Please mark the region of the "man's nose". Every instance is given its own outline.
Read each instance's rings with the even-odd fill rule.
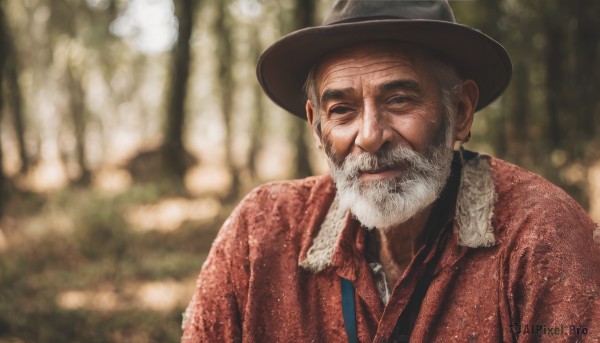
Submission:
[[[375,105],[370,105],[365,107],[362,117],[361,125],[354,144],[363,150],[370,153],[375,153],[380,150],[385,143],[393,141],[394,133],[387,118],[383,115]]]

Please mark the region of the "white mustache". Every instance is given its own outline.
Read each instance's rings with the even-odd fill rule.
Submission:
[[[432,164],[428,163],[428,159],[424,156],[409,148],[402,146],[398,146],[382,151],[375,155],[365,152],[352,156],[348,156],[339,168],[339,170],[346,179],[354,179],[358,177],[360,173],[377,171],[396,168],[403,168],[408,170],[412,170],[424,175],[430,175],[435,171]]]

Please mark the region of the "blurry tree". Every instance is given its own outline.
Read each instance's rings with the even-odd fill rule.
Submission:
[[[216,80],[218,87],[220,97],[219,102],[223,118],[225,129],[225,155],[226,163],[230,171],[231,181],[230,188],[226,198],[229,200],[237,198],[240,188],[240,175],[237,164],[234,158],[233,144],[234,138],[233,126],[234,128],[233,97],[235,90],[235,83],[233,75],[234,61],[235,61],[232,37],[233,23],[233,19],[229,12],[230,0],[216,0],[216,11],[213,26],[214,33],[217,38],[216,40],[217,76]]]
[[[63,77],[64,85],[67,92],[67,99],[68,103],[66,109],[70,120],[75,140],[75,158],[79,171],[79,175],[75,181],[76,184],[85,186],[89,184],[91,180],[91,172],[87,164],[86,131],[87,125],[89,120],[87,107],[85,101],[86,93],[86,89],[82,83],[85,72],[85,61],[77,50],[76,46],[81,39],[78,25],[78,20],[73,20],[67,19],[77,12],[76,19],[89,15],[87,6],[64,0],[49,1],[50,11],[48,38],[53,51],[57,42],[64,37],[75,43],[67,54]]]
[[[80,181],[88,183],[95,161],[91,154],[99,148],[92,145],[110,137],[103,125],[118,113],[132,111],[132,116],[127,118],[129,125],[142,118],[152,124],[142,125],[136,139],[145,143],[157,135],[158,117],[150,116],[164,114],[163,143],[152,155],[157,162],[147,172],[163,178],[162,169],[167,169],[170,177],[180,180],[194,160],[185,149],[183,135],[186,124],[185,103],[201,108],[188,95],[188,75],[200,68],[190,68],[190,40],[194,27],[211,32],[216,44],[214,65],[209,63],[216,77],[215,100],[222,112],[225,160],[231,172],[231,197],[235,198],[240,188],[240,176],[243,166],[236,160],[233,145],[237,118],[249,123],[248,167],[252,178],[256,180],[257,157],[263,148],[262,141],[275,133],[266,121],[271,107],[263,103],[264,96],[260,88],[251,89],[254,99],[253,108],[235,115],[235,95],[245,96],[250,76],[245,73],[249,58],[236,57],[237,44],[255,58],[262,52],[261,39],[273,34],[271,27],[283,33],[314,24],[320,8],[329,7],[333,0],[325,6],[314,0],[244,0],[261,4],[264,17],[244,27],[252,31],[247,42],[238,42],[233,38],[242,32],[236,18],[230,15],[230,7],[239,5],[243,0],[217,0],[209,4],[214,11],[203,16],[206,22],[195,19],[199,6],[209,3],[190,0],[173,1],[179,21],[179,40],[167,67],[169,80],[164,94],[165,111],[154,109],[145,98],[152,90],[146,89],[148,69],[166,61],[165,55],[150,56],[133,49],[120,51],[121,40],[110,34],[108,27],[119,13],[134,2],[120,0],[30,0],[26,1],[4,1],[5,8],[15,11],[6,13],[15,42],[5,40],[3,80],[5,124],[13,123],[15,142],[4,141],[5,149],[16,147],[23,173],[36,158],[36,139],[44,144],[55,135],[67,165],[79,165]],[[593,0],[575,0],[567,2],[556,0],[481,0],[451,2],[459,21],[481,29],[502,43],[508,50],[514,64],[513,82],[500,100],[477,115],[476,123],[485,123],[470,144],[481,142],[496,155],[542,174],[565,188],[586,206],[586,169],[599,160],[600,98],[596,94],[600,86],[600,22],[594,16],[600,12],[600,2]],[[311,136],[306,123],[288,115],[283,121],[296,154],[291,170],[294,178],[313,174],[309,161]],[[93,106],[95,91],[90,86],[99,74],[103,77],[108,106]],[[63,123],[40,134],[50,116],[60,117]],[[164,75],[157,73],[149,77],[162,82]],[[100,139],[93,135],[100,131],[103,135]]]
[[[310,156],[309,147],[307,140],[312,138],[308,131],[308,126],[304,123],[297,120],[294,116],[290,134],[294,142],[296,149],[295,165],[294,169],[295,177],[300,178],[306,177],[313,174],[310,163]],[[314,0],[295,0],[293,23],[293,30],[315,25],[314,21],[316,9],[316,4]]]
[[[86,150],[86,129],[88,121],[87,114],[87,110],[85,102],[86,91],[82,84],[81,78],[83,77],[77,67],[71,64],[67,66],[66,75],[66,85],[69,92],[69,112],[72,121],[75,140],[75,157],[80,170],[79,175],[75,183],[80,185],[87,186],[91,181],[91,171],[87,165]]]
[[[53,89],[48,86],[48,72],[51,68],[52,60],[52,52],[47,23],[41,20],[35,21],[36,14],[43,13],[43,9],[47,9],[45,2],[41,2],[37,8],[32,6],[27,6],[26,2],[19,3],[26,14],[18,21],[16,16],[8,16],[8,22],[12,28],[16,39],[14,42],[15,51],[19,52],[18,60],[20,69],[20,75],[27,74],[31,74],[31,83],[28,94],[24,93],[23,111],[28,111],[28,104],[33,111],[29,115],[29,122],[30,136],[36,141],[35,145],[37,149],[33,149],[27,152],[33,164],[40,159],[41,155],[42,135],[39,129],[44,125],[38,117],[37,108],[41,106],[40,101],[45,89]],[[19,2],[6,2],[7,9],[11,4],[13,6],[12,10],[15,11],[14,6]]]
[[[513,61],[513,79],[509,88],[500,101],[498,109],[485,109],[480,116],[493,116],[476,120],[487,120],[489,133],[485,136],[494,138],[489,143],[498,156],[540,173],[565,189],[587,208],[587,179],[584,171],[600,159],[600,142],[597,137],[600,132],[600,99],[597,95],[600,83],[600,23],[595,17],[600,11],[600,2],[592,0],[578,0],[567,2],[556,0],[515,1],[507,0],[483,0],[475,2],[456,2],[452,4],[460,21],[481,29],[500,41],[507,49]],[[499,111],[499,115],[493,115],[495,111]]]
[[[565,75],[565,60],[567,56],[566,46],[567,34],[563,24],[559,23],[556,19],[553,20],[552,16],[564,16],[557,7],[548,11],[543,21],[543,33],[547,42],[544,54],[545,71],[546,75],[545,84],[546,92],[546,103],[548,119],[548,124],[546,132],[546,139],[549,143],[548,148],[552,150],[561,148],[566,137],[563,137],[561,121],[565,121],[561,117],[565,112],[565,104],[564,99],[561,99],[561,94],[566,82]],[[557,5],[557,1],[548,0],[548,9]]]
[[[21,163],[19,172],[23,175],[29,170],[30,163],[25,142],[25,125],[22,101],[22,93],[19,78],[20,69],[19,68],[18,58],[13,39],[13,35],[4,19],[2,19],[2,23],[4,35],[5,43],[2,49],[6,54],[6,60],[4,73],[6,93],[5,99],[7,107],[10,111],[12,115],[12,121],[17,142],[18,151]]]
[[[8,26],[6,22],[6,16],[4,10],[4,4],[3,1],[0,5],[0,80],[4,77],[5,71],[6,63],[10,49],[8,49],[9,42],[9,38]],[[3,170],[4,158],[1,143],[0,146],[0,216],[4,215],[4,209],[8,194],[8,180]],[[3,83],[0,81],[0,124],[2,121],[4,110]]]
[[[171,62],[170,89],[166,114],[165,137],[161,148],[165,170],[167,171],[168,175],[183,183],[183,179],[188,168],[191,164],[191,155],[186,151],[183,141],[183,130],[185,126],[185,120],[186,114],[185,109],[188,87],[187,88],[190,68],[190,40],[193,30],[195,9],[198,4],[197,0],[183,0],[174,2],[179,23],[178,28],[178,40],[172,56]]]
[[[266,133],[265,122],[265,111],[263,91],[258,82],[253,82],[253,97],[254,101],[252,115],[250,133],[250,146],[248,150],[248,167],[253,184],[259,181],[257,176],[258,164],[258,155],[262,147],[263,139]],[[254,61],[258,61],[263,49],[260,38],[259,25],[252,25],[251,28],[251,54]]]
[[[88,93],[89,77],[91,69],[104,67],[105,71],[110,71],[115,64],[115,60],[107,46],[115,37],[109,34],[109,25],[116,16],[116,4],[114,0],[107,2],[106,8],[102,9],[91,7],[90,2],[76,2],[65,0],[50,1],[46,0],[40,0],[38,6],[47,8],[49,14],[44,35],[40,34],[38,44],[46,49],[42,66],[47,65],[44,69],[35,71],[42,78],[41,87],[48,87],[49,71],[53,69],[49,65],[62,65],[62,81],[66,92],[57,92],[57,95],[63,95],[66,101],[64,108],[74,139],[74,154],[73,158],[79,170],[79,175],[73,182],[80,185],[88,185],[91,180],[91,169],[88,164],[88,160],[87,131],[90,123],[98,122],[88,107],[86,98],[96,96]],[[63,158],[68,159],[71,155],[64,145],[60,144]],[[33,10],[32,16],[34,21],[37,13],[41,9]]]

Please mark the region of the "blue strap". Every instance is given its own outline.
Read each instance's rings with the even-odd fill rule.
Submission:
[[[340,276],[341,283],[342,303],[342,309],[344,320],[345,327],[348,338],[349,343],[358,343],[357,327],[356,323],[355,308],[355,298],[354,294],[355,292],[353,284],[348,280]]]

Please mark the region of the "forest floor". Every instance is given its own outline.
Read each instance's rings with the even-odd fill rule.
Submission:
[[[88,342],[180,342],[182,314],[194,291],[196,278],[213,240],[221,224],[229,214],[233,205],[224,206],[213,196],[177,196],[164,191],[164,187],[153,184],[133,185],[117,194],[108,193],[92,188],[69,187],[43,194],[14,189],[0,224],[0,342]]]

